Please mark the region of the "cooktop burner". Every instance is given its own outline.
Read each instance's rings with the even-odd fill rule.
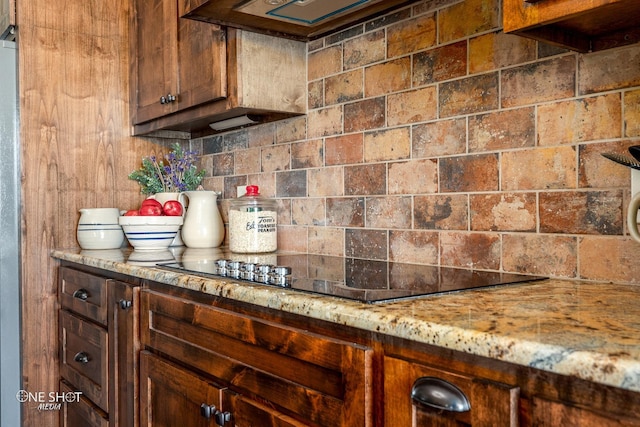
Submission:
[[[319,255],[292,254],[274,256],[275,264],[260,264],[229,259],[182,259],[182,261],[158,264],[161,268],[207,277],[227,277],[237,280],[272,286],[279,286],[294,290],[345,298],[370,303],[492,286],[506,285],[544,279],[545,277],[493,272],[478,271],[455,268],[420,265]]]

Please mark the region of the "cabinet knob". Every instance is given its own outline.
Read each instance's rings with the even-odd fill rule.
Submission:
[[[215,416],[218,411],[215,405],[209,405],[205,403],[202,403],[200,408],[201,412],[201,416],[202,416],[207,419],[211,419],[210,418]]]
[[[123,299],[119,301],[120,308],[124,310],[128,309],[128,308],[132,307],[132,302],[131,300],[127,300]]]
[[[466,412],[471,409],[469,401],[464,393],[456,386],[444,380],[434,377],[423,377],[416,380],[413,385],[411,393],[411,397],[412,401],[425,407],[452,412]]]
[[[165,96],[161,96],[160,99],[160,103],[164,105],[164,104],[168,104],[176,101],[176,96],[169,93]]]
[[[77,299],[84,301],[86,301],[88,298],[89,294],[87,290],[82,288],[79,289],[73,292],[72,296]]]
[[[78,352],[74,357],[74,361],[80,363],[85,364],[89,362],[89,356],[84,352]]]
[[[216,424],[222,427],[228,422],[231,421],[231,414],[230,412],[226,412],[216,411],[215,416],[215,420]]]

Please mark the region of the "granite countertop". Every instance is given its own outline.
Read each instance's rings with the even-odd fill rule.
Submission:
[[[206,278],[154,268],[155,263],[146,262],[129,250],[84,251],[70,249],[53,251],[52,256],[59,259],[220,296],[257,305],[447,348],[561,374],[573,376],[603,384],[640,392],[640,286],[585,282],[551,279],[507,286],[464,291],[375,304],[367,304],[339,298],[316,295],[275,287],[217,278]]]

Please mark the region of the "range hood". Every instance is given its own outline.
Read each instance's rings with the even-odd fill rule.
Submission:
[[[387,12],[395,8],[414,2],[416,0],[247,0],[243,1],[233,0],[219,0],[195,1],[181,1],[181,17],[205,21],[227,26],[248,29],[265,33],[303,40],[310,40]]]
[[[313,26],[348,13],[350,13],[369,5],[383,1],[381,0],[336,0],[332,1],[320,0],[252,0],[236,7],[235,10],[257,16],[265,16],[285,22],[294,23],[307,26]]]

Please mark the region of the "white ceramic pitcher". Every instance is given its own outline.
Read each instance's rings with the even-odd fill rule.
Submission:
[[[220,246],[224,238],[224,225],[217,204],[217,198],[218,194],[214,191],[188,191],[181,194],[186,196],[188,200],[188,206],[182,228],[182,240],[187,247],[192,248],[211,248]]]

